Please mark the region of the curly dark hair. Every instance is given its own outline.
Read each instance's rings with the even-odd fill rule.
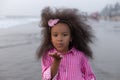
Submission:
[[[84,22],[82,19],[82,15],[79,13],[78,9],[72,8],[73,9],[69,8],[58,8],[60,9],[55,8],[54,10],[49,7],[45,7],[42,11],[41,15],[41,19],[40,26],[41,27],[43,28],[42,33],[43,34],[40,47],[38,49],[37,55],[38,59],[47,51],[52,48],[53,48],[53,46],[51,40],[51,31],[48,25],[48,21],[51,19],[58,19],[62,20],[66,22],[72,26],[70,29],[71,30],[72,42],[71,41],[72,45],[70,46],[74,46],[77,49],[83,52],[84,52],[85,55],[90,58],[93,58],[92,51],[89,45],[89,43],[93,43],[93,39],[92,38],[94,37],[92,33],[92,28],[88,25],[85,23]]]

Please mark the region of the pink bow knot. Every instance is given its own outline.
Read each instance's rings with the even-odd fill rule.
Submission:
[[[50,19],[48,22],[49,27],[53,27],[54,25],[58,23],[59,19]]]

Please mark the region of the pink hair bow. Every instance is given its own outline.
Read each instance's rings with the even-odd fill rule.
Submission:
[[[59,19],[50,19],[48,22],[49,27],[53,27],[54,25],[58,23]]]

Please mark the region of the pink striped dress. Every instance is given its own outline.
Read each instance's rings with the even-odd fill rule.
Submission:
[[[95,76],[89,64],[88,58],[83,54],[83,52],[76,50],[78,49],[72,48],[71,50],[67,52],[68,53],[64,55],[60,63],[59,68],[56,75],[55,76],[52,80],[96,80]],[[51,65],[53,61],[53,58],[50,56],[48,54],[57,50],[54,49],[52,49],[48,51],[42,58],[42,80],[50,80],[51,78]]]

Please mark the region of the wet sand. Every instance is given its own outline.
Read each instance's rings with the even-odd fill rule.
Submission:
[[[38,26],[38,22],[35,22],[27,24],[17,26],[19,27],[14,27],[6,29],[0,29],[0,80],[41,80],[41,65],[40,61],[37,61],[36,58],[35,53],[36,55],[36,51],[40,43],[40,30],[41,30]],[[120,76],[120,64],[119,60],[120,54],[120,44],[119,46],[120,40],[120,22],[114,23],[115,22],[110,23],[112,22],[99,21],[101,22],[90,22],[90,23],[93,27],[96,38],[94,42],[91,46],[93,50],[94,54],[94,60],[91,60],[91,64],[98,80],[118,80],[120,79],[119,74]]]

